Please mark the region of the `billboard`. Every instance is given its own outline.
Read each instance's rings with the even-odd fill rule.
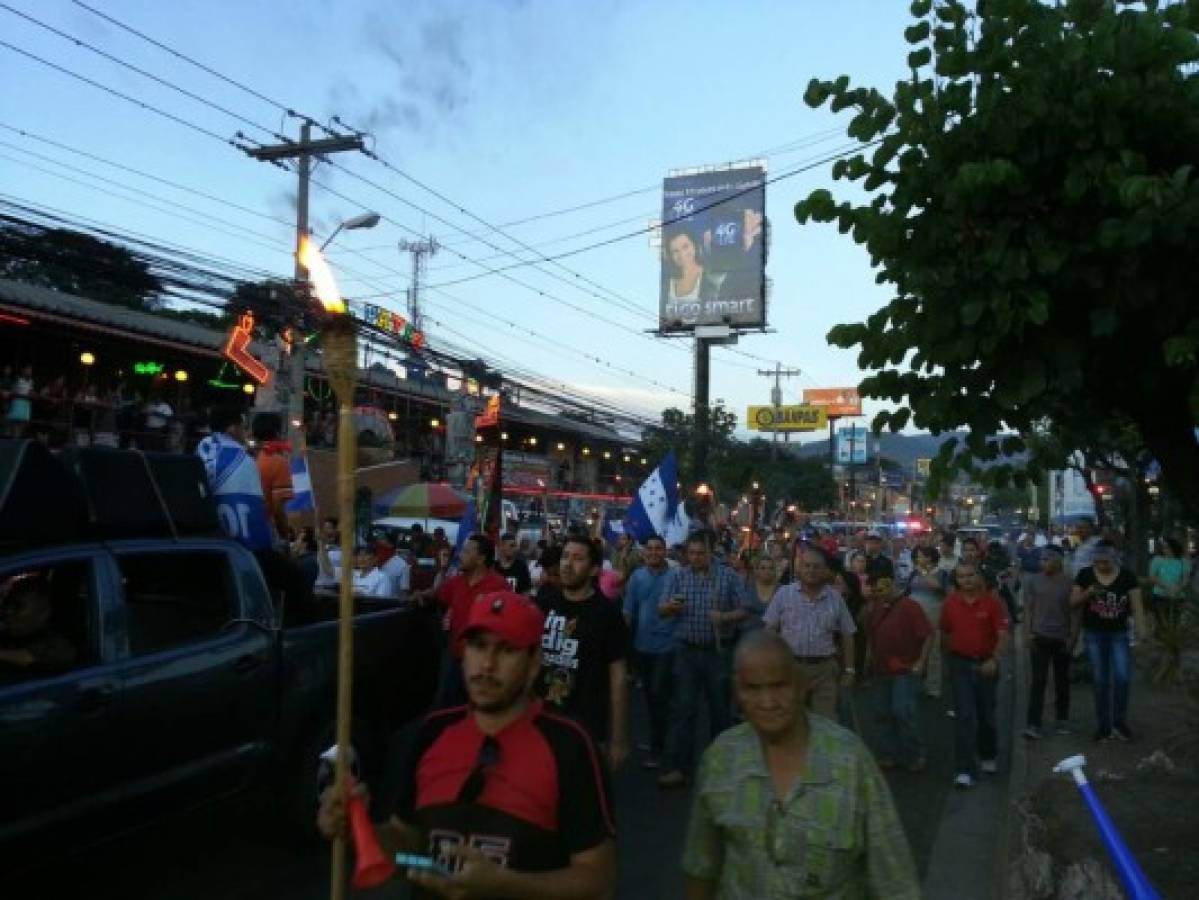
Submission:
[[[750,406],[747,410],[746,422],[748,430],[770,432],[803,432],[823,429],[828,424],[824,408],[810,405],[787,405],[785,406]]]
[[[661,253],[662,257],[659,328],[665,332],[687,332],[704,325],[727,325],[737,328],[765,327],[765,170],[759,165],[669,177],[664,180]]]
[[[826,407],[826,413],[829,417],[852,416],[860,416],[862,412],[861,399],[857,387],[844,387],[846,388],[814,389],[804,389],[803,394],[804,403]]]
[[[866,426],[840,427],[837,434],[836,458],[838,463],[845,464],[865,464],[868,459],[868,430]]]

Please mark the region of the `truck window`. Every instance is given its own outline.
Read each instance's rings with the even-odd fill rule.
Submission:
[[[71,561],[7,571],[0,570],[0,685],[48,677],[94,664],[95,660],[90,626],[93,584],[91,562]]]
[[[171,551],[162,553],[122,554],[118,558],[123,578],[130,651],[135,657],[215,638],[237,613],[236,598],[228,557],[221,551]]]

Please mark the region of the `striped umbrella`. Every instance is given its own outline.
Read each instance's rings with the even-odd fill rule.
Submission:
[[[448,485],[439,483],[416,483],[398,489],[380,498],[378,506],[385,516],[416,518],[432,518],[455,519],[461,517],[466,507],[466,500]]]

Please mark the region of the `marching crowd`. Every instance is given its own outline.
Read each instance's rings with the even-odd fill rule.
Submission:
[[[406,547],[360,545],[353,561],[356,593],[426,606],[442,619],[446,651],[435,705],[405,752],[396,812],[376,829],[385,848],[417,855],[407,874],[425,897],[605,897],[615,886],[616,835],[608,777],[636,755],[664,791],[692,786],[693,803],[682,862],[689,897],[920,896],[915,866],[882,771],[900,766],[920,774],[927,766],[921,695],[930,695],[954,720],[954,784],[963,789],[997,770],[996,691],[1014,627],[1024,627],[1033,669],[1026,738],[1041,738],[1043,699],[1050,668],[1054,674],[1055,731],[1070,731],[1070,669],[1081,636],[1093,679],[1099,740],[1133,738],[1128,719],[1132,635],[1148,636],[1139,580],[1122,565],[1116,547],[1083,528],[1072,552],[1028,532],[1015,548],[922,530],[892,544],[879,532],[862,531],[843,549],[814,529],[746,554],[710,530],[695,530],[676,548],[652,536],[637,546],[625,535],[612,547],[580,525],[531,547],[506,533],[496,542],[476,531],[452,547],[445,534],[414,529]],[[281,465],[266,449],[249,458],[239,415],[213,420],[213,436],[197,450],[222,490],[259,491],[266,532],[283,534],[286,487],[275,480]],[[326,519],[317,533],[302,531],[283,554],[268,546],[300,591],[333,589],[339,573],[336,521]],[[1167,543],[1150,571],[1155,614],[1169,616],[1191,574],[1179,546]],[[344,829],[346,790],[330,788],[323,797],[318,824],[330,837]],[[649,727],[645,742],[634,747],[630,727],[632,694],[645,703]],[[867,679],[871,730],[864,733],[852,687]],[[218,505],[247,495],[218,493]],[[254,546],[255,529],[236,536]]]

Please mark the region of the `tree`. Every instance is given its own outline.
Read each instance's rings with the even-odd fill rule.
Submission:
[[[257,282],[238,282],[230,306],[239,313],[250,312],[254,315],[257,328],[270,335],[275,335],[298,321],[301,331],[317,328],[314,304],[301,302],[297,294],[295,282],[283,279],[265,279]]]
[[[138,258],[127,248],[82,233],[64,229],[47,229],[7,222],[0,226],[0,276],[49,288],[93,300],[138,310],[154,311],[163,304],[163,283],[151,270],[148,263]]]
[[[672,407],[663,411],[661,425],[649,427],[642,433],[647,454],[658,461],[672,449],[676,453],[680,480],[685,484],[692,483],[694,472],[694,461],[693,457],[696,429],[694,415]],[[708,463],[710,472],[718,472],[734,442],[733,437],[737,422],[736,415],[718,402],[709,409]]]
[[[1199,307],[1194,301],[1192,252],[1199,243],[1199,177],[1194,164],[1199,138],[1198,5],[1082,0],[1048,4],[1034,0],[916,0],[910,7],[916,21],[906,31],[911,79],[898,83],[890,100],[875,89],[850,87],[849,77],[811,82],[804,99],[812,106],[856,110],[847,133],[863,143],[861,152],[834,165],[834,177],[858,183],[870,197],[864,204],[838,203],[828,190],[817,190],[795,207],[798,221],[834,222],[868,250],[879,282],[894,289],[894,299],[863,322],[835,326],[829,342],[844,348],[860,347],[859,366],[872,372],[861,384],[862,393],[898,404],[875,418],[874,425],[899,430],[909,422],[938,434],[965,426],[970,435],[947,442],[933,463],[933,489],[954,473],[997,461],[981,475],[995,485],[1036,475],[1049,461],[1033,452],[1016,464],[1007,458],[1027,448],[1024,436],[1046,422],[1064,447],[1102,448],[1102,437],[1119,423],[1129,423],[1192,516],[1199,515],[1199,444],[1192,429],[1199,406]]]

